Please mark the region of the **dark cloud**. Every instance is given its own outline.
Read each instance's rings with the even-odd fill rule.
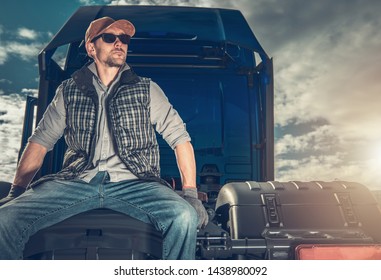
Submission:
[[[351,32],[351,28],[356,25],[369,24],[375,26],[379,26],[379,11],[381,11],[381,1],[375,0],[367,0],[363,1],[357,0],[339,0],[335,1],[327,0],[312,1],[294,0],[281,1],[273,0],[261,0],[253,2],[252,9],[242,9],[248,15],[248,19],[256,33],[266,47],[270,48],[271,52],[276,53],[284,45],[294,41],[302,42],[311,38],[322,32],[330,32],[331,44],[336,44],[344,32]]]

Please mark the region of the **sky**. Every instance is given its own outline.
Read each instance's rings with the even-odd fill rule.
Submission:
[[[381,0],[321,0],[317,1],[301,0],[190,0],[186,1],[174,0],[128,0],[120,1],[98,0],[33,1],[21,0],[4,0],[0,12],[0,180],[11,181],[15,170],[20,143],[25,99],[26,94],[36,95],[38,83],[37,55],[42,48],[78,8],[83,5],[177,5],[239,9],[244,15],[257,38],[267,53],[274,61],[275,97],[275,181],[323,181],[342,180],[359,182],[373,189],[381,189],[380,171],[381,167],[381,114],[380,110],[381,96]]]

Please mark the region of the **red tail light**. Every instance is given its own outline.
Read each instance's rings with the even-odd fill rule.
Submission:
[[[296,247],[296,259],[305,260],[381,260],[381,244],[373,245],[356,245],[348,244],[344,245],[328,244],[304,244]]]

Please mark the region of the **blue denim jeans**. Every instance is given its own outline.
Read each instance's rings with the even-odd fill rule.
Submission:
[[[74,215],[96,208],[105,208],[124,213],[146,223],[150,223],[163,234],[163,259],[194,259],[197,233],[197,215],[193,207],[171,189],[157,182],[149,182],[138,180],[125,181],[114,183],[109,182],[107,172],[99,172],[89,184],[79,180],[70,181],[56,180],[43,183],[34,188],[27,191],[19,197],[0,208],[0,259],[22,259],[24,247],[30,236],[42,229],[57,223]]]

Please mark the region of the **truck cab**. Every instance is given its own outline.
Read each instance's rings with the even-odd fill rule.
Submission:
[[[192,138],[199,174],[208,174],[201,170],[214,170],[221,184],[234,180],[272,180],[274,176],[273,158],[273,84],[272,61],[262,48],[241,13],[235,10],[181,7],[147,6],[87,6],[77,10],[39,55],[39,93],[36,101],[37,111],[36,123],[40,120],[47,106],[54,96],[57,86],[64,80],[90,60],[86,53],[83,40],[88,23],[99,17],[109,16],[115,19],[129,19],[136,27],[136,34],[132,39],[128,49],[127,62],[138,75],[151,78],[160,85],[171,102],[182,117]],[[179,176],[174,157],[167,144],[159,138],[161,154],[162,177],[177,182]],[[57,172],[61,167],[64,145],[61,141],[47,157],[39,176]],[[26,129],[22,145],[25,145],[31,129]],[[199,183],[205,183],[205,178],[198,176]],[[34,118],[27,116],[29,122]]]
[[[97,18],[108,16],[114,19],[127,19],[135,25],[137,34],[132,38],[128,49],[127,62],[139,76],[148,77],[158,83],[182,118],[192,139],[197,165],[197,180],[199,195],[208,211],[214,233],[220,236],[228,234],[215,223],[215,204],[221,187],[228,182],[245,181],[266,181],[274,179],[273,122],[273,74],[272,61],[261,46],[240,11],[224,9],[154,6],[88,6],[79,8],[38,55],[39,69],[39,90],[37,99],[28,96],[20,155],[36,124],[41,118],[46,108],[53,98],[58,85],[91,60],[85,50],[84,35],[90,22]],[[159,135],[161,176],[171,184],[175,190],[181,187],[180,177],[173,151]],[[64,154],[66,147],[62,138],[47,155],[42,167],[34,180],[42,176],[57,172],[61,169]],[[139,228],[139,223],[107,209],[84,214],[86,220],[96,219],[119,220],[118,225],[125,224],[130,233]],[[46,231],[31,239],[27,246],[26,255],[33,256],[49,242],[55,244],[54,240],[47,241],[49,235]],[[53,230],[66,232],[62,225],[56,225]],[[155,235],[154,231],[146,228],[139,233],[151,231],[151,237]],[[85,232],[91,235],[94,231],[86,227]],[[199,232],[201,240],[204,232]],[[140,251],[146,246],[141,244]]]

